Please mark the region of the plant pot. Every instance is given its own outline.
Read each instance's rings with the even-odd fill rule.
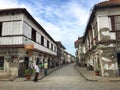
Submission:
[[[31,79],[31,75],[26,75],[26,79],[29,80]]]
[[[33,69],[25,69],[24,74],[27,80],[31,79],[32,73],[33,73]]]
[[[99,76],[99,72],[97,70],[95,73],[96,76]]]

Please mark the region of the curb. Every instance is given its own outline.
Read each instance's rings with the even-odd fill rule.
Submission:
[[[47,72],[49,73],[45,76],[44,74],[40,75],[42,76],[37,79],[40,80],[51,74],[53,72],[66,66],[70,64],[65,64],[67,65],[64,65],[57,67],[50,71]],[[25,80],[17,81],[15,80],[19,77],[15,77],[13,78],[8,78],[3,80],[1,79],[0,81],[13,81],[17,82],[30,81],[34,81],[32,79],[30,80]]]
[[[105,78],[105,80],[102,78],[98,80],[94,80],[89,78],[84,75],[84,73],[83,73],[78,69],[80,68],[77,68],[76,64],[74,67],[79,73],[86,81],[99,82],[120,82],[120,78],[116,78],[114,79],[108,78],[110,79]]]
[[[76,64],[74,67],[77,71],[77,73],[78,71],[80,75],[87,81],[98,82],[98,80],[93,80],[86,77],[83,73],[78,70]]]
[[[109,82],[120,82],[120,80],[109,80]]]

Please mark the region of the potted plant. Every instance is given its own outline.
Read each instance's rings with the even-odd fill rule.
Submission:
[[[100,70],[101,72],[100,67],[100,65],[98,65],[95,71],[95,75],[98,76],[100,75]]]
[[[31,77],[33,73],[33,69],[29,68],[30,69],[25,69],[24,74],[25,75],[27,80],[31,79]]]
[[[100,72],[97,68],[95,71],[95,75],[98,76],[100,75]]]

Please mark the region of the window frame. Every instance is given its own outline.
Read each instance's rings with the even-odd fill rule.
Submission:
[[[36,42],[36,30],[32,28],[32,32],[31,39]]]
[[[53,44],[51,42],[51,50],[53,50]]]
[[[41,45],[45,46],[44,45],[44,38],[41,34]]]
[[[114,16],[109,16],[111,20],[111,24],[112,32],[115,32],[116,36],[116,40],[120,40],[120,30],[116,30],[115,23],[116,25],[115,21],[115,17],[118,16],[120,16],[120,15],[112,15]]]
[[[0,56],[0,70],[4,70],[4,62],[5,64],[4,56]],[[1,64],[1,60],[3,60],[3,64]],[[1,68],[1,66],[2,66],[2,67]]]
[[[0,36],[2,36],[2,22],[0,22]]]
[[[49,48],[49,41],[47,39],[47,48]]]

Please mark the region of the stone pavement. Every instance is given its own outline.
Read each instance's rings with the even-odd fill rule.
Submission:
[[[34,75],[33,75],[30,80],[26,80],[26,78],[25,77],[21,77],[11,78],[0,78],[0,81],[14,81],[18,82],[27,81],[32,81],[34,79]],[[48,75],[56,70],[57,70],[67,65],[62,65],[57,67],[56,67],[48,70]],[[40,72],[38,79],[39,80],[40,80],[45,77],[44,72],[44,70],[41,71],[43,72]]]
[[[75,69],[88,81],[93,81],[106,82],[120,82],[120,77],[106,77],[100,76],[96,76],[94,71],[87,70],[87,68],[85,67],[80,67],[75,65]]]

